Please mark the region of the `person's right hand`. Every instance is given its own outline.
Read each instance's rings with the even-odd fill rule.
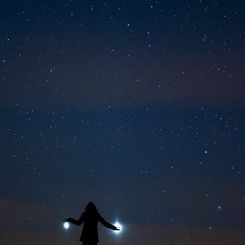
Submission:
[[[70,222],[70,218],[67,218],[62,221],[64,222]]]

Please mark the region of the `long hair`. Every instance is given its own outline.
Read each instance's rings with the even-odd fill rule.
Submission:
[[[95,204],[93,202],[89,202],[85,208],[85,211],[88,213],[93,214],[97,213],[97,209]]]

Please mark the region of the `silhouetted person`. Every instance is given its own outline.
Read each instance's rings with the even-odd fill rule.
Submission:
[[[83,230],[81,235],[80,240],[85,245],[95,245],[99,242],[98,235],[98,221],[104,225],[104,226],[113,230],[119,230],[119,229],[105,220],[104,219],[99,213],[96,208],[95,204],[93,202],[89,202],[86,207],[80,218],[78,220],[71,218],[66,219],[65,221],[69,222],[76,225],[80,225],[84,222]]]

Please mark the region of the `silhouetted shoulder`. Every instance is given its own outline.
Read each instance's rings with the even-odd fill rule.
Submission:
[[[79,220],[85,221],[84,220],[86,216],[86,212],[83,212],[80,217]]]

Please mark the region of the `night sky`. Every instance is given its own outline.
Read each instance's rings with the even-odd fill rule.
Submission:
[[[146,1],[142,0],[100,1],[63,1],[24,0],[20,1],[2,0],[0,4],[0,239],[1,245],[68,245],[77,244],[82,227],[72,227],[67,231],[62,228],[62,220],[70,216],[79,217],[88,201],[94,201],[103,217],[112,223],[118,220],[125,226],[119,235],[100,226],[100,244],[114,245],[245,245],[245,109],[245,1],[227,0],[198,0]]]

